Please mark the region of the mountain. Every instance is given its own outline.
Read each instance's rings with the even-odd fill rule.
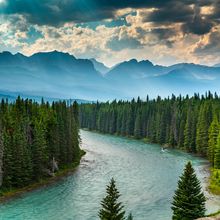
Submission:
[[[105,76],[115,82],[114,83],[114,87],[123,89],[123,88],[127,91],[127,95],[131,96],[135,96],[149,94],[152,96],[162,95],[163,96],[167,96],[173,93],[178,95],[181,94],[192,94],[195,92],[204,93],[208,90],[215,92],[215,91],[220,92],[220,89],[218,85],[220,82],[220,67],[211,67],[203,65],[199,65],[191,63],[181,63],[169,66],[165,66],[155,65],[151,62],[147,60],[139,61],[132,59],[132,60],[123,62],[117,65],[109,71]]]
[[[79,99],[93,100],[94,97],[98,99],[106,98],[103,92],[106,88],[106,79],[101,76],[99,72],[96,71],[92,62],[87,59],[78,59],[68,53],[64,53],[53,51],[54,52],[38,53],[29,57],[19,54],[14,55],[8,52],[0,53],[0,72],[1,90],[4,91],[18,92],[34,96],[41,96],[63,98],[72,98],[76,97]]]
[[[32,96],[25,94],[13,92],[5,91],[0,91],[0,100],[4,99],[5,100],[9,100],[7,101],[12,102],[16,101],[17,97],[19,96],[24,99],[31,99],[39,103],[42,101],[42,97],[46,103],[47,102],[51,103],[55,101],[62,101],[64,100],[70,103],[73,103],[75,100],[78,104],[85,103],[93,103],[93,101],[81,99],[65,99],[49,97],[41,96]]]
[[[31,56],[25,56],[19,53],[13,55],[9,52],[4,52],[0,53],[0,79],[1,85],[0,90],[2,95],[22,94],[26,97],[36,97],[40,98],[43,96],[49,99],[68,99],[97,100],[128,99],[139,96],[144,97],[148,94],[152,97],[159,95],[163,96],[167,96],[173,93],[177,95],[192,94],[196,92],[204,93],[208,90],[215,92],[220,92],[219,83],[220,85],[220,67],[200,65],[189,63],[181,63],[169,66],[164,66],[156,65],[148,60],[138,61],[134,59],[120,63],[109,69],[103,64],[93,59],[79,59],[69,54],[56,51],[51,52],[37,53]]]
[[[109,68],[102,63],[97,61],[97,60],[93,58],[89,60],[93,63],[95,69],[99,72],[104,75],[106,73],[111,69]]]
[[[107,78],[117,79],[119,78],[123,79],[129,77],[135,79],[139,79],[148,77],[157,73],[157,70],[158,72],[160,68],[158,68],[151,63],[150,61],[146,60],[141,61],[139,62],[135,59],[131,59],[133,60],[126,61],[121,63],[117,65],[113,68],[106,74]]]
[[[220,67],[220,63],[216,64],[212,67]]]

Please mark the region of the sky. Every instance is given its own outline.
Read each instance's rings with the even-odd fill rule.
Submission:
[[[38,52],[55,50],[69,53],[80,58],[94,58],[104,63],[109,66],[113,66],[117,63],[134,58],[141,60],[150,60],[156,64],[169,65],[176,63],[183,62],[198,63],[206,65],[212,65],[220,62],[220,0],[0,0],[0,51],[9,51],[13,53],[19,52],[29,56]]]

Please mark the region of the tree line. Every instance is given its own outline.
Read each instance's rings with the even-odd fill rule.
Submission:
[[[65,168],[79,161],[80,155],[78,125],[78,106],[76,102],[69,106],[65,101],[54,102],[50,105],[48,102],[46,103],[42,100],[41,104],[27,99],[25,100],[18,97],[14,103],[8,103],[7,100],[2,100],[0,104],[0,186],[4,189],[8,190],[12,188],[23,187],[40,180],[46,176],[53,175],[55,170]]]
[[[145,101],[141,100],[140,98],[129,101],[115,101],[103,103],[81,104],[80,109],[79,118],[81,127],[106,133],[115,134],[125,136],[132,136],[138,139],[142,139],[143,138],[150,142],[184,150],[191,153],[196,153],[209,158],[210,161],[215,168],[220,168],[220,111],[220,97],[215,93],[208,92],[204,95],[195,94],[191,97],[187,96],[183,97],[181,95],[177,97],[175,95],[162,99],[159,95],[156,99],[150,100],[148,96]]]

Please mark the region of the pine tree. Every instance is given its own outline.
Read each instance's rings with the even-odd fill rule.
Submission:
[[[209,133],[208,150],[208,157],[210,161],[212,164],[213,166],[214,164],[215,150],[216,148],[218,135],[219,133],[219,125],[218,121],[217,116],[215,116],[209,128]]]
[[[196,219],[205,215],[205,197],[201,189],[200,183],[196,176],[195,172],[192,166],[191,162],[188,162],[180,179],[178,183],[178,188],[175,192],[174,199],[172,204],[173,216],[172,220],[192,220]]]
[[[14,186],[17,187],[21,187],[25,186],[29,183],[31,182],[32,174],[32,168],[31,157],[26,138],[23,130],[22,130],[20,126],[16,126],[13,136],[12,143],[13,149],[12,154],[13,152],[13,168],[12,166],[13,172],[12,181]]]
[[[192,138],[193,140],[192,135],[193,135],[191,130],[192,126],[192,114],[191,107],[190,107],[187,114],[187,118],[184,131],[184,147],[187,152],[190,152],[192,147]]]
[[[128,220],[133,220],[133,216],[132,213],[130,213],[127,219]]]
[[[99,212],[99,216],[101,220],[124,220],[125,218],[125,211],[123,211],[123,207],[121,202],[118,202],[118,200],[120,196],[119,192],[116,187],[115,180],[112,178],[109,185],[107,186],[106,190],[107,194],[105,198],[101,201],[102,208]]]
[[[2,131],[1,120],[0,123],[0,187],[2,186],[3,180],[3,155],[4,151],[3,138]]]
[[[219,169],[220,169],[220,132],[217,139],[217,144],[215,149],[214,162],[214,168]]]
[[[208,124],[206,112],[206,106],[204,105],[202,105],[200,110],[199,115],[197,127],[196,136],[196,142],[197,152],[205,156],[207,155],[208,141]]]
[[[32,148],[33,148],[33,165],[35,177],[37,180],[43,177],[44,171],[45,168],[47,164],[48,156],[46,150],[47,148],[45,136],[45,131],[43,123],[41,121],[37,122],[39,121],[35,122],[34,136],[34,140]]]
[[[129,106],[127,110],[126,120],[125,118],[126,122],[126,134],[127,136],[131,136],[133,134],[134,128],[134,120],[133,120],[134,118],[133,111],[130,105]]]
[[[4,169],[3,178],[3,186],[8,189],[12,187],[13,181],[12,183],[13,171],[14,164],[13,161],[12,142],[12,141],[8,132],[4,131],[3,134],[4,153],[3,158],[3,171]]]
[[[139,139],[140,137],[141,139],[142,135],[141,130],[142,132],[141,125],[141,113],[140,110],[137,114],[135,122],[134,133],[135,138]]]

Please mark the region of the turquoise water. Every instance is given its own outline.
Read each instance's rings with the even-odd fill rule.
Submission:
[[[122,195],[121,200],[124,204],[127,212],[132,212],[135,220],[170,220],[172,214],[170,205],[174,191],[176,188],[178,177],[182,172],[184,165],[188,160],[192,161],[199,177],[203,182],[203,186],[208,174],[204,169],[206,165],[206,161],[202,159],[177,151],[172,150],[162,153],[159,145],[148,144],[135,140],[107,135],[103,135],[86,131],[81,131],[82,142],[82,146],[87,152],[80,165],[74,174],[51,186],[26,194],[19,198],[0,205],[0,219],[5,220],[13,219],[18,220],[93,220],[98,219],[97,214],[100,207],[100,201],[105,194],[105,187],[111,177],[115,178],[119,190]],[[212,197],[206,193],[209,199],[207,205],[208,211],[216,211],[220,206],[220,199],[217,197]]]

